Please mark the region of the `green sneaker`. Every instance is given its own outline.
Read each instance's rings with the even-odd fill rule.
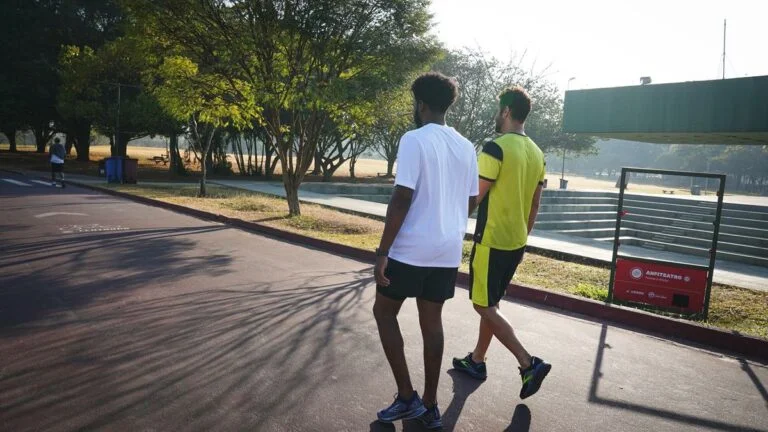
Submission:
[[[551,370],[552,366],[541,359],[536,357],[532,357],[531,366],[525,370],[520,369],[520,373],[522,381],[522,387],[520,393],[520,398],[525,399],[535,394],[539,389],[543,381]]]
[[[455,370],[465,373],[473,378],[480,380],[487,380],[487,371],[485,362],[478,363],[472,360],[472,353],[469,353],[465,358],[453,358],[453,366]]]

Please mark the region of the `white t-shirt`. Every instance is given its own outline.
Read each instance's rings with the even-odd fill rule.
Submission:
[[[467,226],[469,196],[478,196],[478,181],[477,156],[473,144],[451,127],[429,123],[418,129],[408,132],[401,138],[398,152],[395,184],[414,190],[411,206],[389,253],[390,258],[413,266],[455,268],[461,266],[462,246]]]

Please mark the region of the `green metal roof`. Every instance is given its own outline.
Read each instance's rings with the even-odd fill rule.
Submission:
[[[768,144],[768,76],[746,78],[611,88],[567,91],[565,95],[563,128],[565,132],[590,135],[599,137],[656,143],[699,144]]]

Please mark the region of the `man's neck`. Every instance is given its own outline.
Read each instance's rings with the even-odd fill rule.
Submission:
[[[502,132],[504,134],[512,133],[520,135],[526,135],[524,128],[524,124],[517,124],[515,125],[511,125],[508,127],[503,129]]]
[[[424,119],[423,125],[431,124],[435,124],[439,125],[444,126],[446,125],[445,116],[443,115],[441,116],[436,116]]]

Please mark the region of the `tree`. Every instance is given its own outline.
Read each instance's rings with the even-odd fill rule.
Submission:
[[[375,0],[316,0],[311,2],[242,0],[224,1],[180,1],[156,3],[145,0],[131,0],[131,7],[143,16],[151,16],[157,24],[155,31],[179,47],[186,47],[184,55],[196,61],[209,60],[214,69],[241,99],[262,107],[260,118],[266,130],[269,145],[274,149],[280,164],[290,215],[300,215],[298,189],[315,156],[323,127],[329,118],[375,96],[380,90],[399,86],[413,70],[418,69],[434,55],[436,44],[427,34],[429,27],[428,0],[400,0],[392,3]],[[248,82],[241,94],[231,85],[236,82]]]
[[[546,79],[547,70],[524,69],[525,55],[515,56],[504,62],[480,50],[466,49],[447,51],[442,59],[434,65],[433,69],[455,77],[459,83],[460,97],[448,113],[448,120],[453,127],[478,147],[482,145],[495,134],[495,118],[498,108],[498,95],[506,86],[519,85],[525,89],[531,97],[533,104],[532,110],[526,122],[526,132],[545,153],[563,149],[576,154],[585,154],[591,152],[595,141],[593,138],[563,133],[562,126],[563,101],[556,85]]]
[[[32,128],[37,142],[37,151],[45,152],[45,145],[52,135],[60,129],[70,133],[69,126],[75,125],[81,131],[85,129],[81,120],[63,122],[57,111],[57,99],[61,82],[58,69],[58,62],[62,46],[69,45],[81,47],[89,46],[96,49],[119,34],[123,15],[115,0],[26,0],[0,2],[0,14],[5,18],[4,37],[0,39],[0,57],[6,59],[6,63],[0,71],[0,126],[6,133],[23,128]],[[10,138],[13,151],[16,143]]]
[[[239,95],[248,93],[247,83],[235,81],[225,83],[226,78],[211,72],[201,71],[198,65],[184,57],[168,57],[149,79],[152,91],[162,106],[170,115],[179,120],[188,120],[191,137],[202,153],[200,158],[202,175],[200,182],[199,196],[203,197],[207,195],[206,186],[208,165],[207,161],[217,134],[221,133],[220,129],[228,127],[239,129],[249,126],[253,118],[259,115],[260,109],[244,100],[236,101]],[[235,89],[235,93],[229,91]]]
[[[413,105],[411,99],[410,91],[404,87],[395,91],[383,94],[379,104],[380,112],[372,128],[371,134],[372,146],[377,153],[387,161],[387,167],[386,176],[392,178],[399,147],[401,136],[413,126]]]

